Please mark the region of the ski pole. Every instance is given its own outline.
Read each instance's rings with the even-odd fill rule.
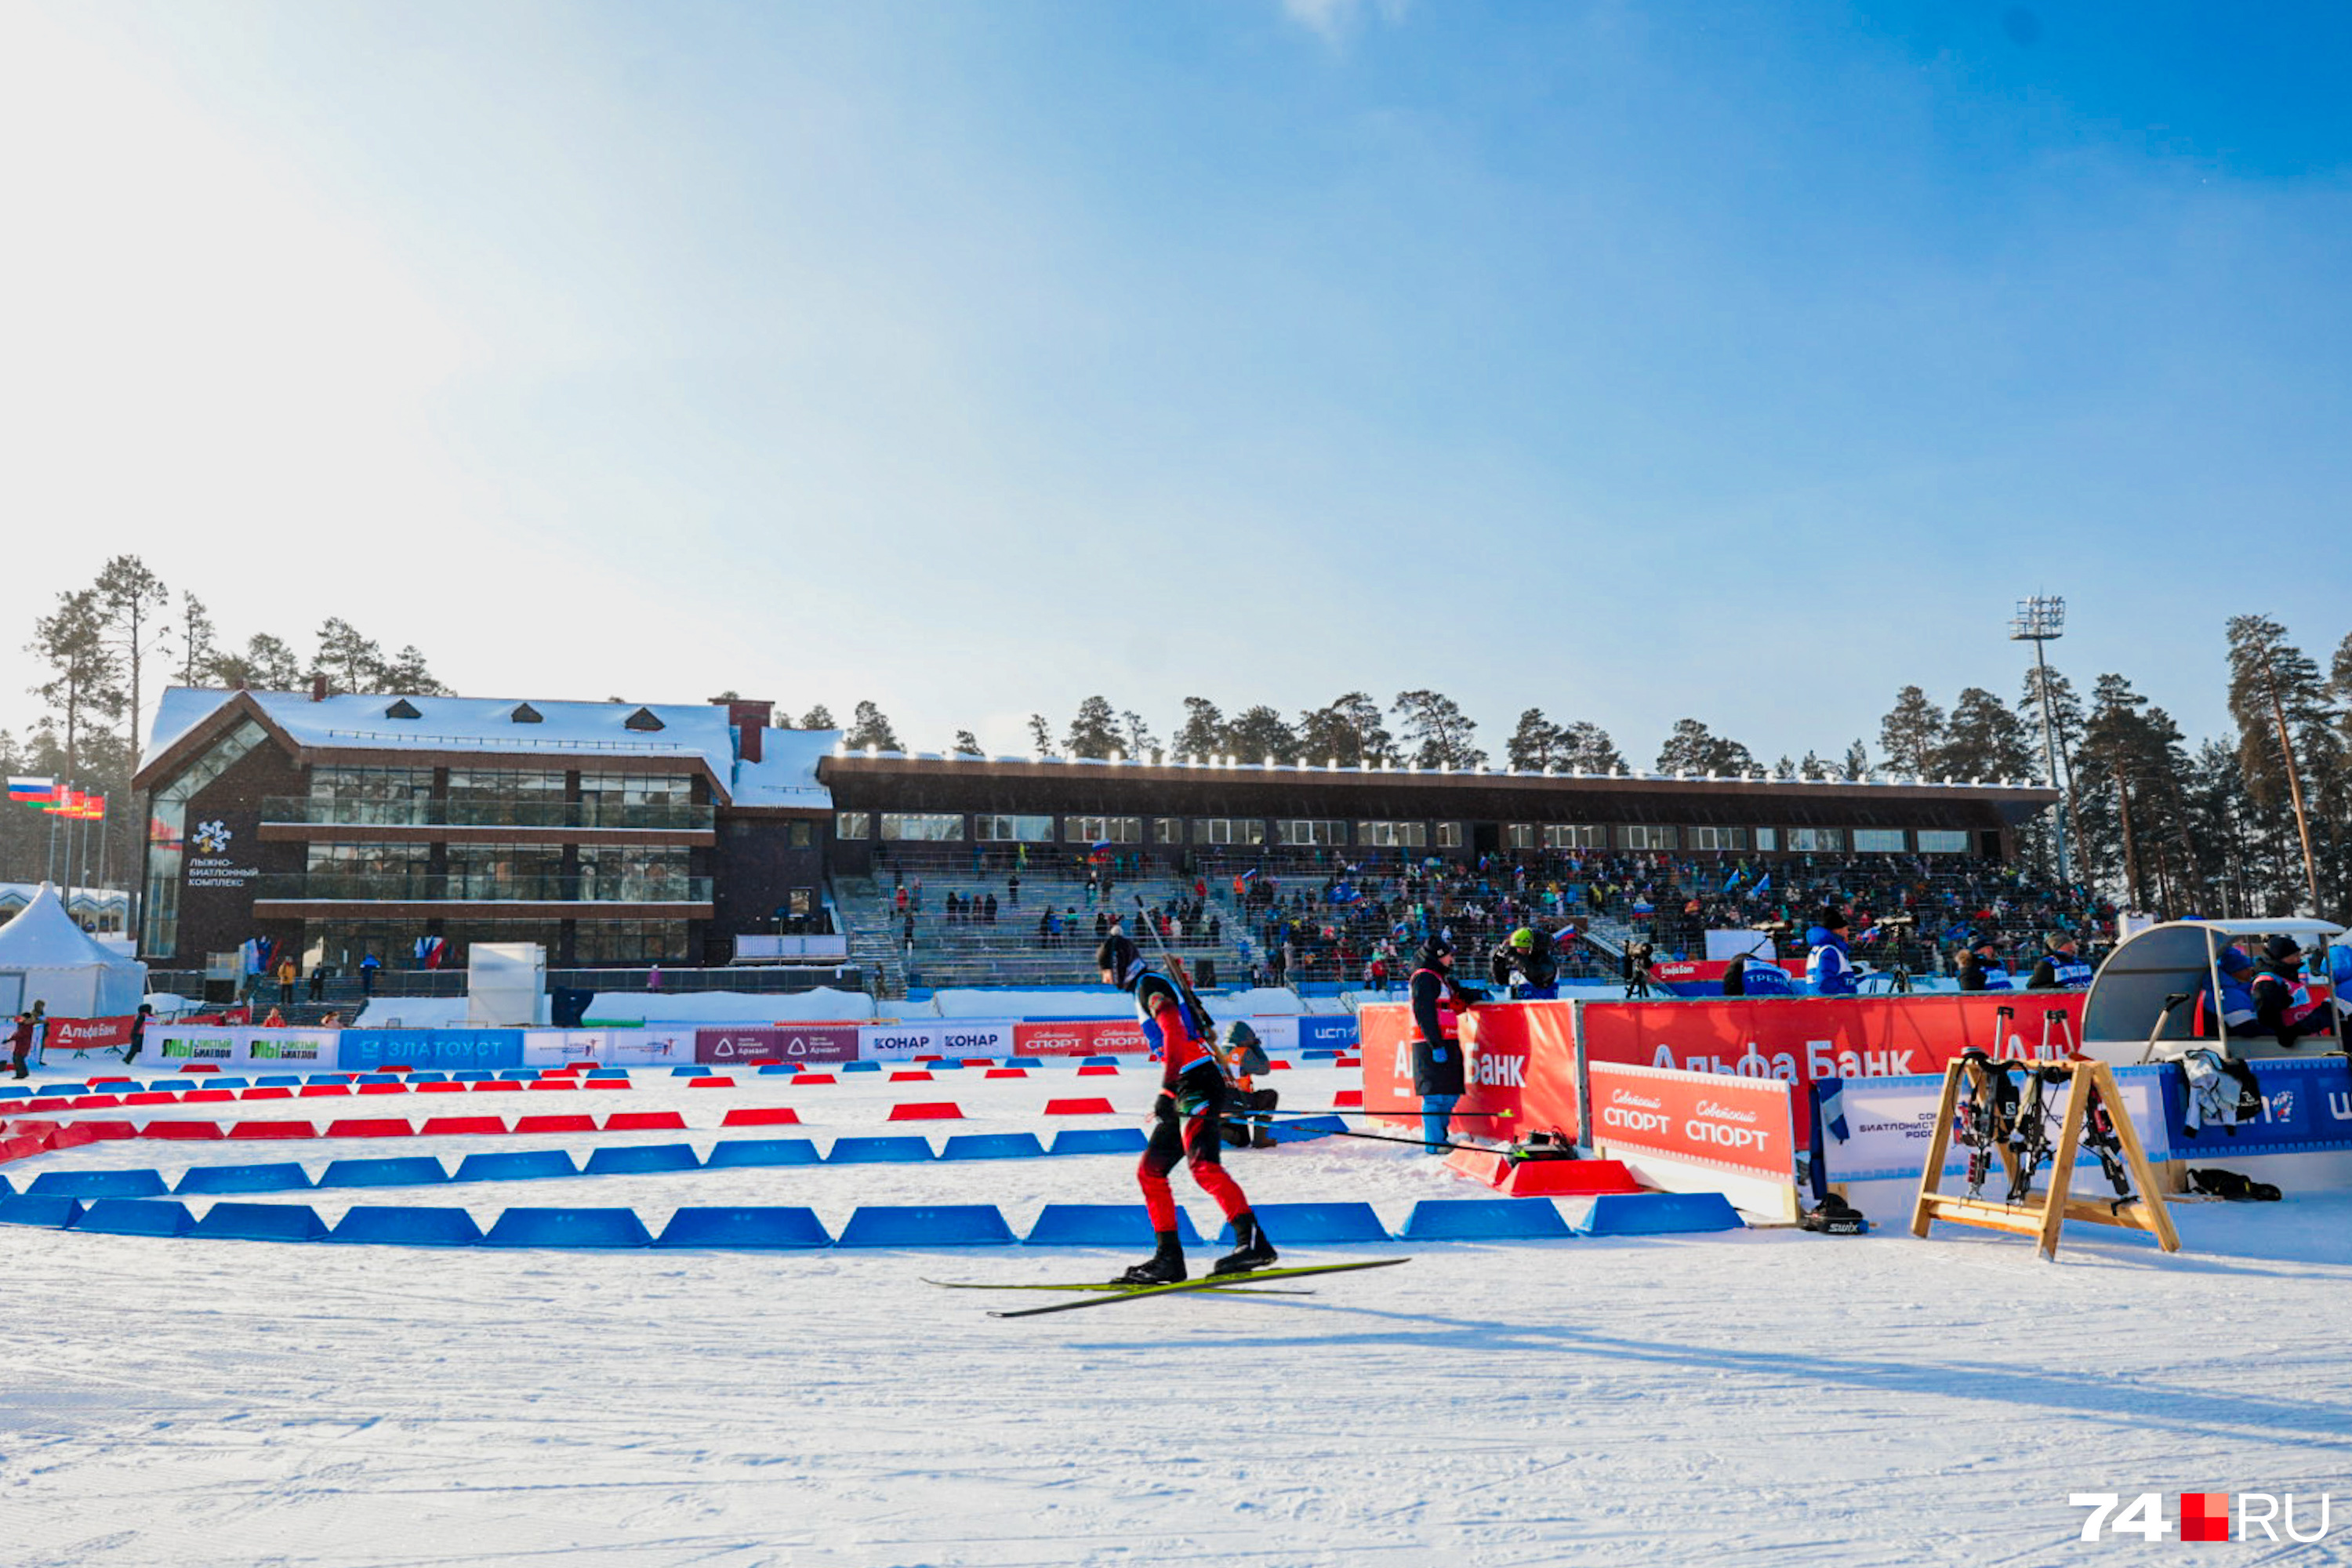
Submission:
[[[1422,1148],[1483,1152],[1497,1152],[1479,1146],[1364,1132],[1343,1129],[1321,1129],[1322,1134],[1398,1143]],[[1272,1131],[1291,1124],[1273,1121],[1258,1113],[1223,1116],[1221,1120],[1264,1126]]]

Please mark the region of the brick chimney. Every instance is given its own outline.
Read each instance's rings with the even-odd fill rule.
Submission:
[[[730,723],[737,729],[739,735],[738,752],[740,760],[751,763],[761,763],[763,753],[763,731],[770,724],[773,705],[770,700],[730,700],[727,704]]]
[[[314,702],[323,702],[329,695],[328,679],[324,673],[313,673],[310,685],[310,700]]]

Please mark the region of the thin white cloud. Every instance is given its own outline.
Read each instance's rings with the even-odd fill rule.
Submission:
[[[1402,23],[1410,9],[1411,0],[1282,0],[1283,9],[1291,20],[1335,44],[1353,30],[1367,14],[1390,26]]]

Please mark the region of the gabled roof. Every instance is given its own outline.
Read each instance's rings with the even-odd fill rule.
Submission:
[[[815,775],[815,763],[839,741],[839,731],[766,731],[762,763],[740,765],[727,709],[709,704],[650,704],[425,696],[342,695],[314,701],[307,692],[262,692],[172,688],[160,700],[137,785],[146,789],[186,761],[173,752],[239,715],[255,718],[290,746],[308,752],[478,753],[513,759],[543,758],[549,763],[590,758],[613,765],[642,764],[650,770],[698,763],[708,770],[723,799],[744,805],[824,809],[831,797]],[[415,719],[387,716],[395,708],[415,711]]]
[[[67,911],[54,886],[45,883],[30,903],[0,929],[0,969],[80,969],[96,965],[117,966],[129,962],[88,936]]]

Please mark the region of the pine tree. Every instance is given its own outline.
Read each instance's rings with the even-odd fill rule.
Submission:
[[[1342,767],[1368,767],[1399,763],[1391,733],[1382,724],[1382,709],[1365,693],[1351,690],[1323,708],[1301,711],[1297,730],[1300,756],[1310,763],[1336,763]]]
[[[1158,761],[1160,742],[1140,714],[1133,710],[1124,710],[1119,716],[1127,757],[1140,762]]]
[[[1868,754],[1863,740],[1857,738],[1848,747],[1840,764],[1840,776],[1847,782],[1863,782],[1869,778],[1872,771]]]
[[[1899,689],[1895,706],[1881,721],[1881,747],[1890,767],[1911,779],[1929,776],[1932,761],[1945,740],[1945,716],[1942,710],[1929,700],[1921,688],[1913,684]]]
[[[1576,720],[1563,728],[1567,766],[1570,772],[1595,774],[1613,774],[1625,771],[1625,762],[1608,732],[1591,721]]]
[[[1476,726],[1452,700],[1428,689],[1400,692],[1390,710],[1400,716],[1402,742],[1412,750],[1413,764],[1418,767],[1470,770],[1485,765],[1487,754],[1473,743]]]
[[[1042,714],[1033,712],[1027,722],[1034,754],[1041,760],[1057,755],[1054,751],[1051,727]]]
[[[1070,755],[1080,759],[1108,760],[1113,752],[1120,749],[1120,736],[1114,710],[1104,696],[1095,695],[1082,700],[1064,740]]]
[[[2326,730],[2326,711],[2316,664],[2285,640],[2285,627],[2263,616],[2232,616],[2225,626],[2230,648],[2229,709],[2240,730],[2240,762],[2256,804],[2275,803],[2283,785],[2293,812],[2300,846],[2305,891],[2315,914],[2320,900],[2316,855],[2297,752],[2299,741],[2309,746],[2314,731]]]
[[[904,748],[887,719],[872,701],[861,700],[855,707],[852,724],[843,739],[843,744],[853,752],[871,748],[883,752],[900,752]]]
[[[1220,708],[1204,698],[1186,697],[1183,700],[1185,718],[1171,744],[1177,759],[1206,763],[1223,753],[1226,729]]]
[[[985,753],[971,731],[967,729],[956,731],[951,754],[961,756],[984,757]]]
[[[1933,775],[1960,781],[1988,780],[2004,783],[2031,776],[2032,757],[2023,724],[1993,693],[1978,687],[1964,688],[1951,712],[1942,742],[1929,762]]]
[[[802,718],[797,727],[803,730],[815,730],[828,731],[840,727],[827,706],[820,703],[813,706]]]
[[[1507,757],[1513,771],[1543,772],[1562,761],[1570,750],[1570,738],[1564,729],[1550,722],[1538,707],[1523,710],[1517,726],[1507,743]]]
[[[1299,760],[1298,738],[1276,710],[1265,705],[1254,705],[1239,713],[1227,727],[1225,744],[1228,752],[1243,762],[1259,762],[1270,759],[1278,765],[1293,765]]]
[[[1703,721],[1687,718],[1677,721],[1657,760],[1656,770],[1670,776],[1688,773],[1703,777],[1713,775],[1744,776],[1753,772],[1755,764],[1747,747],[1729,739],[1714,735]]]
[[[180,629],[181,661],[179,683],[184,687],[196,687],[210,679],[211,665],[215,653],[215,637],[216,630],[203,602],[191,592],[183,591],[181,601]]]

